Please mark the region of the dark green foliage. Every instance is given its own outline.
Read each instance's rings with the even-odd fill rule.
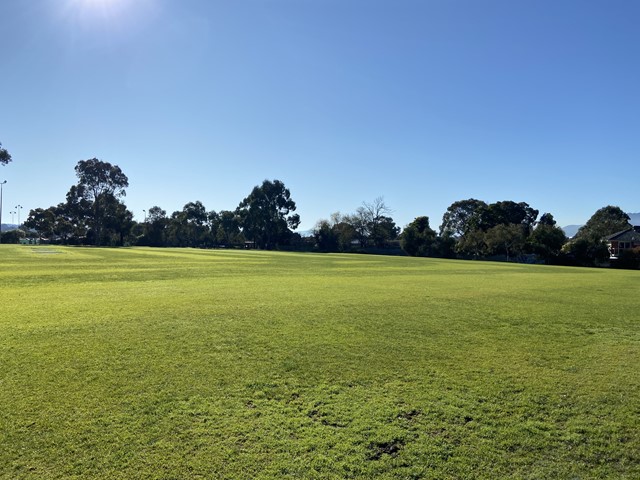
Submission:
[[[426,216],[419,216],[404,229],[400,237],[400,244],[403,250],[410,256],[433,256],[437,253],[436,246],[436,232],[429,226],[429,218]]]
[[[103,213],[103,222],[101,230],[102,238],[97,242],[102,245],[115,246],[122,246],[129,243],[127,240],[130,232],[134,224],[132,212],[127,209],[125,204],[120,201],[112,195],[102,195],[99,199],[99,208]]]
[[[331,215],[331,220],[322,220],[318,221],[313,231],[316,248],[320,251],[327,252],[348,252],[352,250],[354,241],[358,241],[362,245],[361,235],[352,222],[357,218],[354,216],[348,215],[344,216],[337,212]]]
[[[213,242],[210,232],[208,214],[204,206],[200,201],[186,203],[182,211],[177,211],[172,214],[167,224],[166,237],[169,245],[179,247],[204,247],[211,246]]]
[[[343,219],[343,220],[337,223],[332,227],[337,237],[338,247],[339,251],[343,252],[347,252],[351,249],[352,243],[357,237],[357,233],[353,225],[350,224]]]
[[[485,235],[485,232],[479,229],[471,229],[458,239],[455,248],[456,253],[457,253],[463,257],[482,258],[487,252],[487,247]]]
[[[84,218],[91,229],[88,234],[96,245],[113,245],[113,234],[120,238],[120,246],[126,233],[125,229],[130,229],[132,224],[132,214],[128,215],[122,211],[124,205],[117,199],[126,195],[125,188],[129,186],[127,177],[118,166],[92,158],[93,159],[79,161],[75,168],[78,179],[78,186],[73,187],[68,196],[78,208],[77,214],[80,219]]]
[[[616,268],[627,269],[640,269],[640,247],[637,247],[633,249],[628,249],[622,250],[619,254],[618,259],[612,262],[612,267]]]
[[[504,254],[508,258],[517,254],[524,253],[526,241],[534,226],[539,212],[524,202],[502,201],[490,204],[474,199],[469,199],[452,203],[443,217],[443,222],[440,228],[441,237],[456,238],[455,251],[464,257],[480,258],[487,255]]]
[[[51,207],[47,209],[38,208],[30,211],[28,217],[24,223],[25,227],[36,231],[41,238],[50,238],[54,235],[56,220],[57,217],[55,207]]]
[[[546,261],[552,260],[558,257],[561,253],[562,247],[566,243],[567,239],[563,230],[557,226],[553,216],[548,213],[544,213],[536,227],[531,234],[528,240],[528,249]]]
[[[526,240],[526,226],[521,224],[511,223],[504,224],[500,223],[486,231],[484,240],[488,250],[487,251],[488,254],[504,254],[508,262],[512,256],[518,255],[523,253]]]
[[[337,231],[335,231],[332,225],[326,220],[320,220],[314,229],[313,233],[317,248],[320,252],[335,252],[339,251],[339,240]]]
[[[351,218],[354,224],[354,228],[358,233],[360,238],[361,246],[366,248],[369,244],[382,249],[388,242],[397,238],[400,230],[395,224],[393,220],[390,216],[391,210],[385,203],[383,197],[378,197],[372,202],[363,202],[362,206],[357,209],[356,214]]]
[[[168,223],[167,212],[158,206],[153,206],[147,211],[146,221],[143,226],[143,236],[138,241],[139,245],[153,246],[157,247],[166,245],[166,231]]]
[[[234,212],[224,210],[219,212],[215,220],[212,224],[212,232],[214,236],[216,244],[226,246],[242,244],[245,240],[241,232],[239,220]]]
[[[251,193],[239,205],[236,211],[245,237],[254,242],[259,249],[272,249],[288,243],[291,237],[291,229],[296,229],[300,222],[299,215],[290,213],[296,210],[295,202],[291,198],[290,192],[281,181],[277,180],[272,181],[264,180],[262,185],[254,187]]]
[[[587,239],[596,241],[601,240],[608,236],[631,227],[629,220],[629,216],[616,206],[606,206],[595,212],[585,225],[580,228],[576,234],[576,238],[581,239]]]
[[[20,239],[27,237],[25,233],[22,229],[12,229],[14,230],[4,231],[3,230],[1,239],[3,244],[16,244],[20,242]]]
[[[85,191],[84,195],[89,201],[94,201],[104,194],[110,194],[117,198],[126,195],[125,188],[128,187],[128,178],[118,166],[93,158],[88,160],[79,161],[75,168],[76,174],[78,178],[78,185],[84,187]]]
[[[595,212],[585,225],[580,228],[574,238],[567,244],[563,250],[572,257],[573,257],[578,264],[589,265],[607,260],[610,255],[604,238],[630,227],[629,216],[616,206],[606,206]]]
[[[10,153],[4,148],[2,148],[2,143],[0,143],[0,165],[6,165],[12,161],[12,157]]]
[[[400,232],[400,228],[396,226],[396,225],[392,218],[387,216],[381,216],[376,223],[371,225],[371,232],[370,237],[375,247],[381,248],[385,247],[390,241],[397,239]]]
[[[563,252],[573,259],[575,264],[579,265],[592,266],[598,262],[602,262],[608,259],[609,255],[608,247],[604,241],[593,238],[583,238],[574,238],[563,247]]]
[[[477,217],[482,210],[487,208],[487,204],[483,201],[474,199],[455,201],[447,210],[443,216],[442,223],[440,227],[440,236],[460,237],[476,226],[478,221]]]
[[[31,211],[25,224],[36,231],[40,237],[48,238],[57,243],[90,244],[116,246],[123,245],[131,240],[129,236],[134,224],[133,215],[119,199],[125,195],[125,189],[128,185],[128,180],[119,167],[93,158],[93,159],[78,162],[75,169],[79,184],[71,186],[66,196],[66,202],[46,209],[38,208]]]
[[[337,251],[346,252],[350,251],[369,252],[374,251],[379,252],[393,247],[393,243],[397,240],[400,230],[390,216],[391,210],[385,203],[383,197],[378,197],[372,202],[365,202],[352,214],[343,215],[338,212],[332,214],[331,220],[319,220],[314,230],[314,237],[316,241],[316,248],[321,251]]]
[[[478,228],[484,231],[488,230],[499,225],[523,225],[525,228],[525,235],[528,235],[528,230],[534,227],[537,216],[539,212],[529,206],[526,202],[500,201],[479,209],[478,214],[474,220],[477,222],[472,228]]]

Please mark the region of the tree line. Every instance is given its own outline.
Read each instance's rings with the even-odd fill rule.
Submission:
[[[200,201],[188,202],[182,209],[169,215],[159,205],[149,208],[144,222],[135,222],[133,214],[126,206],[122,200],[129,185],[127,177],[118,166],[94,158],[78,162],[75,168],[77,183],[71,186],[64,201],[54,206],[32,209],[23,225],[40,236],[62,244],[81,244],[103,246],[121,246],[126,245],[192,247],[209,248],[217,246],[245,246],[248,242],[257,248],[274,249],[289,245],[296,237],[293,231],[300,223],[299,215],[295,214],[296,206],[284,184],[278,180],[266,180],[260,185],[256,186],[234,211],[208,211]]]
[[[607,206],[597,211],[572,239],[568,239],[550,212],[539,215],[539,211],[524,202],[503,201],[489,203],[473,198],[454,202],[446,209],[438,233],[433,229],[427,216],[418,217],[403,229],[395,224],[391,210],[382,197],[364,203],[352,213],[344,214],[338,212],[318,221],[308,238],[294,232],[301,222],[290,192],[281,180],[265,180],[254,188],[238,205],[235,210],[209,211],[200,201],[189,202],[180,210],[169,214],[159,206],[149,207],[143,222],[134,222],[134,215],[123,202],[129,184],[127,177],[118,166],[93,158],[78,162],[75,168],[77,183],[69,188],[65,201],[54,206],[32,210],[22,226],[53,242],[65,244],[84,244],[106,246],[134,245],[208,248],[223,247],[253,247],[263,249],[297,249],[327,252],[402,253],[414,256],[475,259],[486,258],[566,264],[594,265],[609,259],[604,237],[630,227],[630,218],[619,207]],[[8,153],[0,155],[0,162],[6,164],[12,159]]]

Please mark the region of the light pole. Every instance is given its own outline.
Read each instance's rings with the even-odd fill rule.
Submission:
[[[16,213],[15,211],[11,211],[10,213],[11,215],[11,219],[12,217],[11,223],[14,224],[14,214]]]
[[[143,209],[144,215],[144,223],[146,223],[147,219],[146,221],[147,217],[147,213],[146,210]]]
[[[14,207],[16,209],[18,218],[18,229],[20,226],[20,211],[23,207],[24,206],[18,205]]]
[[[0,183],[0,242],[1,244],[2,225],[2,186],[8,182],[5,179],[4,181]]]

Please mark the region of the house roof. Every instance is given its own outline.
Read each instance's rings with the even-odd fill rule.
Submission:
[[[606,240],[611,241],[616,241],[633,242],[640,243],[640,227],[632,227],[622,231],[616,233],[606,238]]]

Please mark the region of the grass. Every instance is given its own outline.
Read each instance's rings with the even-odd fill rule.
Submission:
[[[14,246],[0,246],[0,478],[160,478],[403,478],[447,479],[640,478],[640,345],[637,272],[367,256],[166,249],[106,249]]]

